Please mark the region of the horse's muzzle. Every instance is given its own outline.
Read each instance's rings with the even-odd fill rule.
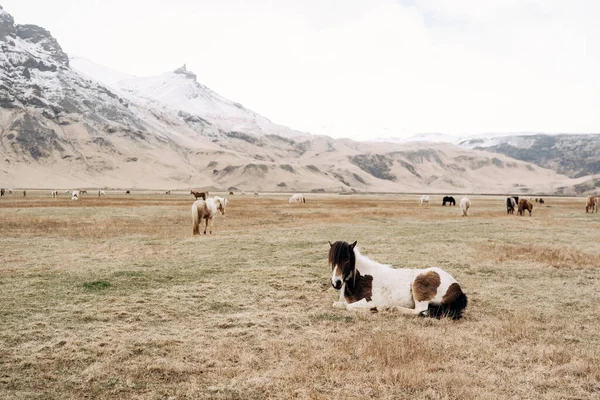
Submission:
[[[333,280],[331,283],[332,287],[337,290],[340,290],[342,286],[342,282],[338,280],[334,284]]]

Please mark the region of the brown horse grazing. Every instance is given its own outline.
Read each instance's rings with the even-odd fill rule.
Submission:
[[[128,190],[124,193],[127,194],[131,194],[130,191],[131,190]]]
[[[590,212],[591,213],[598,212],[598,203],[599,203],[598,199],[594,196],[588,196],[587,200],[586,201],[586,213]]]
[[[234,192],[230,191],[229,190],[229,195],[234,195]]]
[[[3,189],[0,189],[0,196],[4,196],[5,194],[5,189],[1,188]]]
[[[202,199],[206,200],[206,198],[208,195],[208,191],[206,192],[200,192],[192,190],[191,189],[190,194],[194,195],[197,200],[200,197],[202,197]]]
[[[528,210],[530,216],[531,216],[533,207],[532,203],[528,200],[523,198],[521,198],[518,203],[518,214],[522,216],[523,215],[525,210]]]
[[[165,192],[165,194],[170,195],[171,193],[171,191],[169,190]]]
[[[26,190],[23,190],[23,197],[26,197]]]

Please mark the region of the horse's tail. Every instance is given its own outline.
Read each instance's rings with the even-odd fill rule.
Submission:
[[[198,235],[200,234],[199,229],[199,217],[198,213],[199,211],[197,206],[194,202],[194,204],[192,204],[192,210],[193,230],[193,235]]]
[[[462,318],[463,310],[467,307],[468,301],[467,296],[459,289],[460,291],[455,298],[447,303],[443,303],[438,305],[429,304],[428,309],[428,316],[439,319],[445,317],[451,318],[453,320],[457,320]]]

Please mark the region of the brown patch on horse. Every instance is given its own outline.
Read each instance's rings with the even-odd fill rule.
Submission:
[[[455,282],[451,284],[442,299],[442,304],[448,304],[452,303],[463,293],[461,288],[459,284]]]
[[[348,303],[353,303],[363,299],[364,297],[367,301],[371,301],[372,293],[372,285],[373,277],[370,275],[366,275],[362,276],[357,269],[355,272],[356,276],[355,278],[351,277],[346,281],[345,286],[344,297]]]
[[[412,286],[413,292],[413,296],[416,301],[425,301],[430,300],[434,298],[436,294],[441,281],[439,274],[433,271],[430,271],[426,273],[419,274],[413,282]]]

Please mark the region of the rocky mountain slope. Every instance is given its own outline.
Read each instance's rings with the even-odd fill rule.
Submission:
[[[527,135],[510,135],[492,138],[472,138],[459,141],[458,145],[465,148],[484,150],[505,155],[515,159],[530,162],[544,168],[548,168],[573,178],[588,178],[575,187],[576,192],[584,192],[600,187],[600,135],[594,134],[565,134],[559,135],[537,134]]]
[[[48,31],[34,25],[16,25],[10,14],[0,10],[0,186],[49,188],[90,187],[151,188],[159,189],[196,187],[220,189],[302,191],[405,191],[409,192],[568,193],[585,178],[572,179],[548,169],[485,151],[459,148],[450,144],[356,142],[306,134],[276,124],[239,104],[226,99],[198,82],[196,76],[184,67],[158,76],[140,78],[107,69],[82,59],[69,59]]]

